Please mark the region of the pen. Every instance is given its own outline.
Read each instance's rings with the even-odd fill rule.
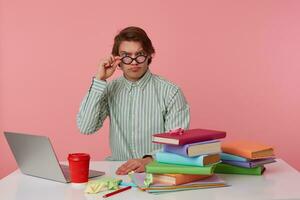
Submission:
[[[127,186],[127,187],[122,188],[118,190],[112,192],[104,195],[103,198],[106,198],[119,193],[127,190],[131,188],[131,186]]]

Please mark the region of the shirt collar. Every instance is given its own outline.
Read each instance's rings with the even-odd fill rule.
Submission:
[[[126,88],[130,91],[131,91],[132,87],[138,87],[142,89],[143,90],[146,85],[149,81],[152,75],[152,74],[149,69],[146,72],[138,81],[134,82],[127,80],[124,76],[123,74],[122,80],[123,78],[123,82]]]

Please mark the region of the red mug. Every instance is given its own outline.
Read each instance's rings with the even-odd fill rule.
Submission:
[[[73,153],[68,155],[69,166],[71,181],[73,183],[84,183],[88,182],[89,168],[90,155],[85,153]]]

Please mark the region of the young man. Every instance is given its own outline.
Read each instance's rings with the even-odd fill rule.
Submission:
[[[107,116],[110,118],[110,145],[112,155],[106,160],[129,160],[117,169],[116,174],[123,175],[131,171],[142,172],[145,170],[145,165],[152,161],[151,155],[163,146],[152,143],[152,135],[178,128],[188,129],[190,120],[189,107],[180,88],[168,81],[150,72],[149,67],[155,52],[151,41],[143,29],[136,27],[127,27],[115,36],[112,55],[108,56],[101,61],[94,79],[88,93],[81,104],[79,112],[77,116],[77,124],[81,133],[86,134],[94,133],[102,127],[103,123]],[[106,81],[115,71],[118,66],[123,72],[123,76],[110,82]]]

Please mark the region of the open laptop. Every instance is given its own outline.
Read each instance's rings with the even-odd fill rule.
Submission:
[[[12,151],[18,165],[22,173],[33,176],[56,181],[66,183],[70,182],[69,166],[59,164],[58,160],[48,137],[44,136],[33,135],[21,133],[4,132],[5,136],[10,147]],[[100,176],[106,174],[100,171],[90,170],[89,173],[89,178]]]

